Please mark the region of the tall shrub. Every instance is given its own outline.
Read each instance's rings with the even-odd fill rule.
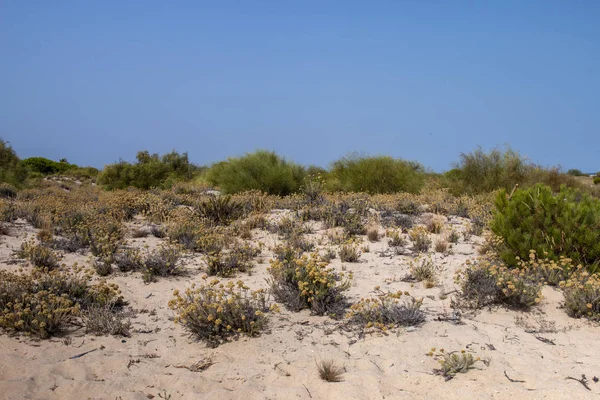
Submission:
[[[207,172],[207,179],[210,183],[219,187],[222,192],[229,194],[252,190],[257,190],[276,195],[287,195],[298,191],[306,174],[305,169],[301,166],[285,159],[270,151],[260,150],[253,153],[249,153],[241,157],[230,158],[225,161],[214,164]]]
[[[362,157],[355,155],[350,155],[332,163],[328,179],[329,190],[352,192],[383,193],[408,192],[415,193],[420,190],[424,182],[424,169],[420,164],[386,156]]]
[[[504,249],[501,255],[505,262],[513,266],[517,264],[516,257],[527,259],[532,248],[539,256],[557,260],[561,255],[573,260],[575,264],[581,263],[594,271],[600,264],[600,200],[564,186],[554,195],[550,187],[539,184],[527,189],[516,190],[509,200],[506,191],[501,191],[496,198],[496,210],[490,226],[492,231],[504,240]]]

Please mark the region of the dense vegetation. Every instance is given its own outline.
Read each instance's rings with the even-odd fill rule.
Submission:
[[[208,170],[207,179],[210,183],[217,186],[225,193],[234,193],[252,190],[259,190],[270,194],[281,195],[287,195],[298,191],[306,174],[305,168],[282,158],[273,152],[260,150],[237,158],[232,158],[214,165]]]
[[[143,189],[149,189],[153,187],[160,187],[164,188],[171,187],[174,182],[190,180],[193,176],[194,172],[199,168],[189,162],[187,153],[180,154],[175,151],[160,156],[157,154],[151,154],[147,151],[139,151],[136,157],[137,162],[133,164],[123,161],[113,164],[107,165],[99,175],[97,182],[109,190],[118,189],[123,189],[131,186]]]
[[[517,190],[509,200],[505,190],[499,193],[496,200],[496,212],[490,226],[492,231],[503,239],[502,257],[508,265],[517,265],[519,259],[526,260],[531,250],[552,260],[558,260],[562,256],[570,259],[577,264],[582,264],[594,271],[600,264],[600,201],[578,191],[565,187],[555,194],[550,187],[539,184],[525,190]]]
[[[373,194],[398,193],[418,193],[424,188],[445,188],[453,195],[489,193],[499,189],[511,190],[518,185],[523,189],[539,183],[547,184],[555,193],[564,185],[598,197],[600,193],[600,188],[587,182],[588,176],[579,170],[572,169],[565,173],[558,168],[547,168],[534,164],[510,148],[503,150],[497,148],[487,152],[480,148],[468,153],[463,153],[453,169],[443,174],[428,172],[421,164],[387,156],[362,156],[352,154],[332,162],[328,169],[312,166],[305,167],[284,158],[272,151],[260,150],[237,157],[232,157],[209,166],[199,166],[190,162],[187,154],[174,151],[161,155],[142,151],[138,152],[134,163],[123,161],[107,165],[101,172],[91,167],[84,168],[69,163],[64,159],[56,161],[41,157],[33,157],[21,160],[7,142],[0,140],[0,181],[18,188],[34,186],[38,179],[50,176],[66,176],[83,180],[93,180],[107,190],[123,189],[133,187],[146,190],[153,188],[168,189],[179,183],[191,183],[197,188],[215,187],[225,194],[231,194],[254,190],[268,194],[284,196],[295,193],[312,191],[316,185],[322,190],[333,192],[361,192]],[[600,177],[596,176],[592,183],[600,184]]]

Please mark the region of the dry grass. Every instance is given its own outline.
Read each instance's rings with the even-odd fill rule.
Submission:
[[[322,360],[317,363],[318,372],[321,379],[327,382],[341,382],[343,381],[342,377],[345,371],[343,367],[336,365],[335,361],[331,360]]]

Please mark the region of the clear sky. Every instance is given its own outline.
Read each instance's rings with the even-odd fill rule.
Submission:
[[[436,1],[370,0],[177,1],[125,0],[57,1],[0,0],[0,137],[10,142],[21,157],[40,156],[99,167],[121,159],[134,160],[137,150],[188,152],[193,163],[204,164],[265,147],[299,163],[323,165],[354,150],[367,155],[383,154],[419,161],[437,171],[448,170],[461,152],[507,144],[539,164],[600,171],[600,1],[553,0]]]

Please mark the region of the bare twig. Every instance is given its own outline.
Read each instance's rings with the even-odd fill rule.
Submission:
[[[76,359],[84,356],[95,351],[100,349],[101,348],[96,348],[91,350],[90,350],[76,355],[71,357],[68,358],[70,359]]]
[[[310,398],[313,398],[310,391],[309,390],[306,386],[307,385],[302,384],[306,390]]]
[[[521,380],[519,380],[513,379],[508,376],[506,371],[504,371],[504,374],[507,379],[511,382],[516,383],[525,383],[525,381]]]
[[[564,379],[570,380],[574,380],[580,383],[589,391],[591,391],[591,388],[587,385],[588,381],[585,375],[586,374],[582,374],[580,379],[574,378],[569,376]]]

